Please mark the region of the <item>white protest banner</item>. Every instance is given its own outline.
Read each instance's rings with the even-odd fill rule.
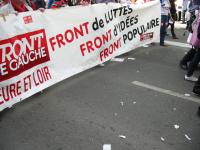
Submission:
[[[0,103],[0,111],[22,100],[58,82],[92,67],[109,60],[114,57],[122,54],[148,43],[154,42],[159,40],[160,24],[160,1],[153,1],[141,5],[137,5],[113,4],[115,3],[105,4],[91,5],[84,7],[83,6],[69,7],[53,10],[47,10],[43,13],[38,11],[21,13],[18,16],[12,15],[7,16],[5,21],[0,17]]]

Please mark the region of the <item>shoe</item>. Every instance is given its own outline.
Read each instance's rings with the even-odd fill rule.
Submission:
[[[171,38],[176,39],[180,39],[178,37],[174,36]]]
[[[164,44],[160,44],[160,46],[166,47],[168,46]]]
[[[187,64],[181,63],[180,61],[179,65],[181,69],[185,70],[189,69],[188,68]]]
[[[189,76],[185,75],[184,79],[188,81],[189,81],[195,82],[199,79],[193,76]]]

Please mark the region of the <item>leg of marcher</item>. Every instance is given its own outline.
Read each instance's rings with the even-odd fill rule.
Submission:
[[[198,82],[195,82],[193,89],[193,93],[195,93],[195,94],[200,96],[200,75],[197,81]]]
[[[184,25],[185,21],[185,18],[186,10],[182,10],[184,11],[181,13],[183,13],[182,18],[182,22]]]
[[[164,46],[164,42],[166,33],[167,24],[168,16],[166,15],[161,15],[161,22],[160,35],[160,45],[163,46]]]
[[[171,30],[172,38],[174,39],[178,39],[176,36],[174,29],[174,27],[175,23],[171,24]]]
[[[197,78],[192,76],[194,72],[197,67],[199,62],[200,62],[200,51],[199,47],[196,51],[196,52],[193,59],[191,61],[189,65],[187,75],[185,75],[185,80],[192,81],[197,81]]]
[[[200,96],[200,75],[197,82],[195,82],[195,84],[193,88],[193,93],[197,95],[198,96]],[[197,114],[200,118],[200,106],[199,105],[197,112]]]
[[[188,69],[187,63],[192,60],[196,52],[197,51],[193,48],[191,48],[184,56],[181,60],[180,63],[180,67],[185,70]]]
[[[49,0],[48,3],[47,8],[50,9],[54,1],[55,0]]]

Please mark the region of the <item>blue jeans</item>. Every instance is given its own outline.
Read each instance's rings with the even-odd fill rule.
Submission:
[[[52,4],[53,4],[54,0],[49,0],[48,3],[48,4],[47,8],[50,9]]]
[[[161,15],[161,22],[160,35],[160,44],[164,44],[165,37],[168,24],[168,16],[166,15]]]

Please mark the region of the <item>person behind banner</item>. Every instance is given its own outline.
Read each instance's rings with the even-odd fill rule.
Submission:
[[[36,5],[36,9],[44,8],[45,10],[46,6],[46,2],[43,0],[32,0],[32,2]]]
[[[68,6],[68,1],[64,0],[54,0],[53,3],[50,8],[53,9],[59,8],[63,7]]]
[[[7,0],[0,0],[0,8],[7,4],[9,1]]]
[[[183,10],[182,11],[182,23],[185,24],[186,23],[185,20],[185,15],[187,11],[187,6],[189,2],[189,0],[183,0],[182,5]]]
[[[144,0],[138,0],[134,3],[137,5],[143,5],[145,3]]]
[[[54,0],[53,4],[51,5],[51,9],[52,9],[68,6],[75,6],[79,5],[86,6],[90,4],[91,4],[91,0]]]
[[[21,12],[32,11],[37,9],[35,4],[30,0],[11,0],[11,3],[14,8],[17,12]]]
[[[136,4],[131,2],[133,1],[129,0],[120,0],[121,5],[122,4],[126,4],[130,5],[131,4]]]
[[[2,0],[2,4],[0,8],[0,15],[4,17],[6,16],[4,15],[7,15],[11,13],[14,13],[15,11],[13,7],[11,7],[13,6],[8,3],[10,3],[9,0]]]
[[[93,0],[94,5],[95,4],[104,3],[108,4],[106,3],[119,3],[121,1],[119,0]]]
[[[18,13],[29,11],[38,10],[41,12],[43,12],[46,10],[43,8],[37,8],[37,6],[31,1],[33,0],[8,0],[7,4],[1,7],[0,10],[0,17],[2,17],[5,22],[6,20],[5,16],[10,15],[8,14],[13,14],[18,15]]]
[[[166,32],[168,24],[168,19],[169,21],[168,17],[170,13],[170,6],[171,8],[169,0],[161,0],[161,20],[160,35],[160,46],[165,46],[164,42],[166,34]]]
[[[18,13],[23,12],[36,10],[36,7],[34,3],[30,0],[9,0],[6,5],[2,6],[0,9],[0,14],[3,15],[7,15],[13,13]]]
[[[172,38],[174,39],[178,39],[175,33],[174,29],[175,25],[175,21],[177,20],[176,10],[175,1],[177,0],[170,0],[170,6],[171,4],[170,12],[171,16],[170,14],[169,25],[171,26],[171,30]]]
[[[4,5],[2,0],[0,0],[0,7],[2,7]]]
[[[92,4],[92,0],[68,0],[68,5],[71,6],[75,6],[79,5],[86,6],[90,4]]]
[[[47,7],[49,10],[54,2],[54,0],[47,0]]]

